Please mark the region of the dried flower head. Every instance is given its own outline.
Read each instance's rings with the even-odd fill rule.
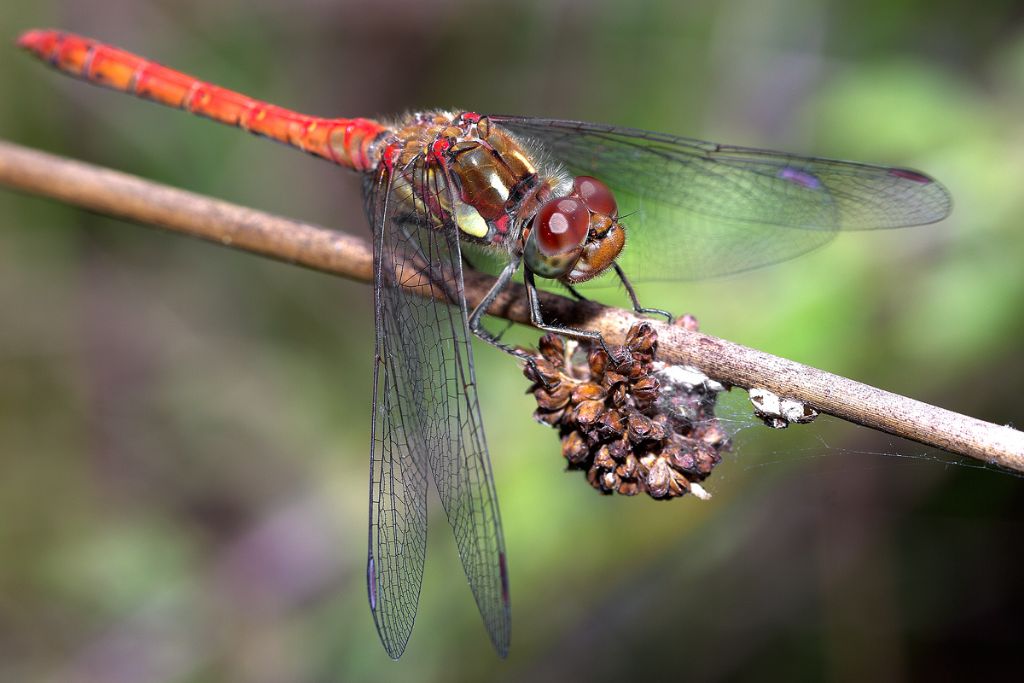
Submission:
[[[613,347],[610,354],[596,344],[568,342],[551,333],[541,337],[534,364],[527,364],[523,372],[532,383],[530,390],[537,402],[536,419],[559,430],[563,454],[570,469],[585,470],[590,484],[601,492],[633,495],[643,492],[659,500],[691,493],[703,499],[710,496],[698,483],[707,478],[731,442],[714,413],[717,394],[726,388],[691,367],[667,365],[657,360],[657,336],[652,326],[644,322],[631,327],[624,347]],[[696,321],[687,316],[684,324],[696,326]]]

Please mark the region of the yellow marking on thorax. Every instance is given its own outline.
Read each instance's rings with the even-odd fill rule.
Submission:
[[[516,149],[511,149],[510,151],[511,155],[523,164],[527,168],[530,173],[536,173],[536,169],[526,156],[522,154],[523,153]]]
[[[458,200],[456,203],[455,220],[460,230],[474,237],[483,238],[488,234],[489,228],[486,221],[475,208]]]

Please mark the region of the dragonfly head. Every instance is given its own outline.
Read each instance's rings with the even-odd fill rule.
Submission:
[[[539,276],[563,281],[567,284],[576,284],[593,278],[613,264],[625,243],[625,230],[618,222],[617,206],[612,192],[604,183],[590,176],[579,176],[574,178],[572,191],[568,196],[553,198],[543,203],[534,216],[524,248],[524,257],[528,268]]]

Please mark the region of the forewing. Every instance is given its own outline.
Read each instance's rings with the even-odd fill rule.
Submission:
[[[827,243],[837,231],[889,228],[930,223],[946,217],[952,205],[947,190],[931,178],[914,170],[809,157],[719,144],[632,129],[572,121],[496,116],[489,118],[536,144],[575,174],[593,175],[608,184],[615,192],[627,231],[627,245],[621,262],[636,279],[690,279],[737,272],[790,258]]]
[[[415,165],[395,171],[388,191],[375,186],[369,196],[386,198],[388,208],[382,212],[379,269],[382,274],[378,308],[385,344],[378,343],[378,352],[385,351],[384,368],[394,368],[394,403],[401,407],[409,451],[419,473],[431,471],[455,536],[465,573],[496,650],[504,656],[509,646],[510,622],[505,554],[497,502],[478,403],[463,285],[457,228],[451,222],[437,218],[452,203],[442,171]],[[395,623],[406,626],[406,639],[412,622],[401,617]],[[378,593],[376,613],[384,605]],[[417,593],[422,571],[415,578]],[[371,557],[375,551],[371,535]]]
[[[405,301],[397,282],[395,247],[389,244],[392,237],[389,195],[390,175],[383,171],[367,188],[367,213],[374,231],[375,354],[371,448],[369,536],[367,575],[370,606],[383,646],[393,659],[399,658],[405,648],[415,620],[424,569],[427,525],[426,516],[427,456],[423,432],[424,426],[416,388],[424,385],[424,368],[406,357],[402,340],[410,321],[404,311]]]

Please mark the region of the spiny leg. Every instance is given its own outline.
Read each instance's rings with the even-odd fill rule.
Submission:
[[[507,287],[520,264],[520,258],[513,258],[503,269],[495,283],[473,310],[468,321],[471,332],[484,341],[508,353],[524,360],[533,365],[534,361],[533,357],[524,351],[511,346],[500,341],[499,337],[493,334],[482,325],[482,319],[491,305],[502,291]]]
[[[508,321],[506,320],[503,325],[500,331],[496,333],[492,333],[496,340],[500,341],[507,332],[511,329],[514,324],[512,321]]]
[[[463,266],[477,272],[487,272],[482,270],[481,270],[467,254],[464,250],[461,253]],[[511,321],[506,321],[503,327],[498,333],[492,335],[495,339],[500,341],[504,334],[515,324]]]
[[[559,334],[572,338],[589,340],[598,342],[606,353],[612,357],[612,353],[600,332],[592,330],[586,330],[548,323],[544,321],[533,272],[526,268],[523,273],[526,286],[532,324],[543,331]]]
[[[583,295],[574,287],[566,283],[559,283],[578,301],[589,301],[589,299]]]
[[[644,307],[640,305],[639,300],[631,283],[618,263],[614,263],[614,268],[617,275],[624,286],[631,300],[635,312],[642,315],[659,315],[664,316],[669,324],[673,323],[675,318],[671,313],[662,309]]]
[[[525,351],[511,346],[500,341],[500,335],[496,336],[482,326],[482,319],[490,306],[501,292],[507,287],[521,262],[521,258],[514,258],[504,268],[495,283],[475,308],[469,317],[469,327],[472,333],[484,341],[524,361],[531,370],[533,375],[548,390],[552,390],[555,386],[549,383],[545,376],[538,368],[536,357]]]
[[[484,272],[486,271],[481,271],[467,255],[465,251],[461,251],[461,255],[464,268],[468,268],[477,272]],[[493,339],[500,341],[504,335],[515,324],[511,321],[506,321],[503,327],[498,333],[492,333]],[[573,294],[579,298],[579,296],[574,291]]]

